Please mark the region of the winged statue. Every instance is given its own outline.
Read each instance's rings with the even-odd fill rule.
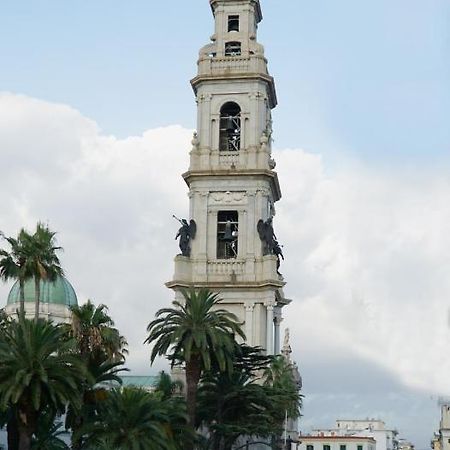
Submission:
[[[172,216],[180,222],[181,226],[176,234],[175,239],[179,239],[179,247],[181,251],[182,256],[190,257],[191,248],[190,243],[192,239],[195,239],[197,227],[195,220],[191,219],[189,224],[186,219],[180,219],[174,215]]]

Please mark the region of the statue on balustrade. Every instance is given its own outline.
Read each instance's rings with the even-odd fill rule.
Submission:
[[[271,217],[264,221],[260,219],[257,224],[257,230],[260,238],[263,244],[263,255],[275,255],[277,258],[277,272],[279,270],[281,259],[285,260],[282,251],[282,245],[280,245],[275,235]]]
[[[174,215],[172,216],[179,221],[182,226],[179,229],[176,235],[175,240],[179,238],[179,247],[181,251],[181,255],[186,257],[190,257],[191,248],[190,244],[191,240],[195,238],[197,228],[196,223],[192,218],[188,224],[187,219],[180,219]]]

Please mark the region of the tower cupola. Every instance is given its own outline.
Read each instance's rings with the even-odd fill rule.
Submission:
[[[216,56],[220,57],[225,56],[246,56],[253,53],[257,50],[256,41],[258,24],[262,19],[261,8],[258,0],[210,0],[211,5],[215,21],[215,31],[212,39],[216,44]]]

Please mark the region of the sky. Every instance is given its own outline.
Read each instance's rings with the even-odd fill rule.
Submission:
[[[279,105],[274,112],[274,153],[283,193],[275,220],[276,234],[284,244],[286,295],[294,300],[285,311],[285,326],[290,327],[294,354],[303,376],[305,400],[301,428],[331,427],[336,418],[380,417],[420,448],[427,448],[439,418],[437,397],[450,394],[450,362],[446,357],[450,335],[450,239],[447,229],[450,217],[450,139],[449,32],[450,4],[444,0],[311,1],[301,0],[264,0],[259,39],[265,46],[271,73],[276,79]],[[174,236],[178,227],[171,214],[186,217],[188,209],[187,189],[180,175],[188,166],[188,152],[196,118],[196,107],[189,81],[195,74],[198,49],[207,42],[214,28],[207,0],[167,2],[97,0],[82,2],[2,0],[0,10],[0,230],[10,235],[43,219],[58,232],[64,266],[81,302],[88,298],[107,304],[116,323],[131,343],[130,366],[136,373],[148,373],[164,366],[149,367],[149,348],[142,346],[146,326],[158,308],[170,304],[172,294],[162,285],[172,277],[173,257],[178,251]],[[0,298],[5,298],[10,286],[0,286]]]

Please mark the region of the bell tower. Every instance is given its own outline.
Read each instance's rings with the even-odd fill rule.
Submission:
[[[186,220],[180,230],[180,246],[182,253],[175,257],[175,271],[173,280],[165,284],[175,291],[176,298],[181,299],[180,289],[205,287],[220,294],[224,307],[235,314],[243,322],[248,344],[265,348],[268,354],[280,353],[280,325],[282,318],[282,308],[291,301],[284,298],[283,287],[285,283],[279,269],[282,252],[273,229],[276,202],[282,198],[274,161],[271,156],[272,128],[271,110],[277,105],[275,82],[268,72],[264,49],[257,39],[258,26],[263,18],[259,0],[209,0],[215,22],[215,30],[210,43],[199,50],[198,73],[191,81],[198,107],[197,130],[193,137],[189,168],[183,177],[189,189],[190,213],[190,226]]]

